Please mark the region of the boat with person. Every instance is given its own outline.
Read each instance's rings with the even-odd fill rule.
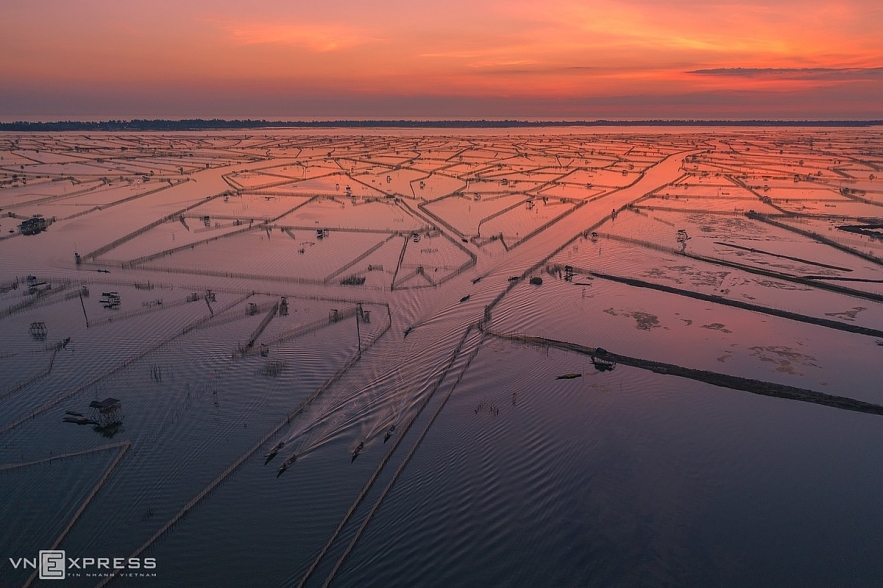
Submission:
[[[277,471],[277,478],[283,474],[288,468],[296,462],[297,456],[293,455],[281,464]]]
[[[393,424],[388,430],[385,435],[384,439],[384,443],[386,443],[392,435],[394,432],[396,428],[395,424]]]
[[[271,461],[285,445],[285,440],[281,441],[275,446],[265,455],[266,459],[265,461],[265,465]]]

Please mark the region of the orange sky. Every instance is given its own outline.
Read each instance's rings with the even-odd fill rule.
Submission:
[[[724,2],[693,0],[502,1],[386,2],[203,1],[134,3],[105,0],[4,0],[0,9],[0,117],[92,116],[233,117],[342,117],[817,118],[883,118],[883,2],[875,0],[844,2],[816,1]]]

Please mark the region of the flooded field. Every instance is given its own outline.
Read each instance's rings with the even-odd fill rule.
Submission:
[[[574,132],[546,129],[519,135],[402,131],[0,135],[0,582],[2,586],[40,585],[36,570],[14,561],[54,548],[78,558],[152,559],[155,569],[67,569],[70,586],[371,586],[548,585],[879,586],[883,581],[883,385],[883,132],[872,129],[674,129]]]

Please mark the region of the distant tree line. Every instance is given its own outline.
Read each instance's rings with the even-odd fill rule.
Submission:
[[[534,121],[516,120],[332,120],[324,121],[288,121],[204,119],[169,120],[165,119],[136,119],[132,120],[32,122],[20,121],[0,124],[0,131],[35,132],[64,131],[171,131],[292,128],[518,128],[545,127],[594,127],[603,126],[622,127],[643,126],[666,127],[690,126],[705,127],[866,127],[883,125],[883,120],[669,120],[665,119],[639,120]]]

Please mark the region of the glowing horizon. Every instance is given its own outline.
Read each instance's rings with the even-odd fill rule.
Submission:
[[[28,2],[13,0],[0,11],[0,115],[202,116],[379,117],[790,118],[880,118],[883,89],[883,6],[873,2],[780,1],[776,3],[621,0],[554,0],[539,6],[525,1],[473,3],[384,2],[370,5],[344,1],[318,6],[271,1],[255,6],[229,2],[132,5],[93,0],[73,5],[55,0]]]

